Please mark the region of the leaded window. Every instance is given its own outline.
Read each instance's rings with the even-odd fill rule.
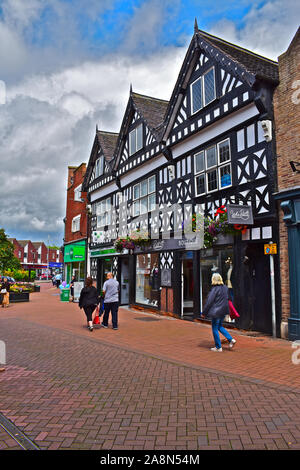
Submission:
[[[220,142],[201,151],[194,156],[195,186],[196,197],[197,196],[219,190],[228,187],[232,185],[231,157],[230,146],[230,139],[225,140]]]
[[[142,149],[143,145],[143,125],[141,124],[138,126],[133,130],[129,133],[129,152],[130,156],[134,154],[141,149]]]
[[[150,178],[144,180],[138,184],[133,187],[133,216],[138,216],[146,213],[155,209],[156,201],[156,183],[155,176],[151,176]]]
[[[107,198],[98,203],[97,204],[96,210],[97,218],[97,228],[102,228],[111,224],[111,198]]]
[[[215,100],[216,96],[215,71],[214,66],[191,84],[191,103],[192,115],[206,106],[214,100]]]

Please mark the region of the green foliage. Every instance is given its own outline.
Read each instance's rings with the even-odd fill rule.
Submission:
[[[4,272],[6,270],[10,270],[17,269],[21,267],[19,260],[14,256],[14,246],[8,239],[6,234],[5,233],[4,229],[0,229],[0,272]]]

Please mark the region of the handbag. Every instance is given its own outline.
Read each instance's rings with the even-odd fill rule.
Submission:
[[[240,316],[233,305],[232,301],[230,300],[228,301],[229,309],[229,315],[232,320],[236,320],[234,319],[240,318]]]

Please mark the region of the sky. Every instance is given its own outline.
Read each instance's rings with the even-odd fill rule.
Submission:
[[[200,29],[275,60],[287,49],[299,25],[300,3],[294,0],[247,1],[199,0],[0,0],[0,225],[10,237],[48,242],[59,246],[63,245],[66,198],[67,166],[88,162],[97,124],[102,131],[119,132],[131,85],[136,92],[168,100],[175,84],[181,65],[194,31],[194,21],[196,17]]]

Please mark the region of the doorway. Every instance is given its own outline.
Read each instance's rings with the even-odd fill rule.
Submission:
[[[98,259],[97,274],[97,288],[101,290],[102,290],[104,282],[107,280],[107,274],[108,272],[112,272],[112,265],[113,261],[112,258],[100,258]]]
[[[193,252],[186,252],[182,255],[181,270],[181,279],[182,277],[181,288],[182,290],[181,295],[182,301],[181,316],[188,317],[193,317],[194,303],[194,288],[193,265]]]
[[[121,305],[128,305],[129,303],[129,257],[125,257],[121,259],[121,274],[120,301]]]

